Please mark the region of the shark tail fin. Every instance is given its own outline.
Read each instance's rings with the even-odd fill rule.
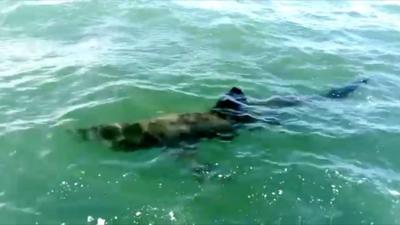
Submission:
[[[325,94],[323,96],[328,98],[335,99],[342,99],[347,97],[359,88],[361,85],[366,84],[370,81],[369,80],[368,78],[365,78],[351,83],[350,84],[343,87],[335,88],[334,88],[330,90]]]

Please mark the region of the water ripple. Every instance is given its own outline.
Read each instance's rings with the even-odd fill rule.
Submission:
[[[397,154],[399,127],[399,93],[400,53],[399,4],[395,2],[320,2],[311,4],[306,2],[252,2],[196,1],[116,2],[109,0],[99,2],[83,1],[20,1],[4,0],[0,4],[0,71],[0,147],[6,150],[0,155],[1,175],[0,209],[4,222],[35,223],[83,223],[90,217],[113,223],[208,223],[270,223],[289,224],[320,223],[391,224],[398,223],[400,181]],[[234,142],[203,141],[198,145],[200,161],[219,164],[213,177],[199,185],[185,165],[155,150],[120,155],[94,143],[83,143],[66,134],[66,129],[110,122],[139,120],[167,113],[203,111],[209,109],[220,95],[233,86],[241,87],[250,99],[265,99],[274,95],[316,96],[335,86],[341,86],[361,77],[369,77],[371,81],[343,102],[317,98],[299,107],[274,110],[256,108],[257,112],[280,119],[283,126],[277,127],[257,124],[242,131]],[[228,174],[230,179],[217,179]]]

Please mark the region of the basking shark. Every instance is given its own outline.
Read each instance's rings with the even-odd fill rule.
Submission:
[[[106,142],[113,149],[119,151],[133,151],[158,147],[178,147],[192,144],[204,139],[217,138],[225,140],[232,140],[236,135],[236,130],[246,124],[257,122],[279,125],[279,121],[272,118],[255,116],[252,112],[252,106],[261,106],[274,108],[279,107],[286,107],[297,106],[316,98],[342,99],[348,97],[362,85],[367,83],[369,79],[361,79],[345,86],[331,89],[325,93],[318,95],[305,97],[289,96],[276,96],[265,100],[257,101],[250,101],[239,87],[233,87],[219,99],[213,107],[207,111],[190,113],[172,114],[135,122],[118,123],[98,125],[86,128],[77,129],[77,133],[85,140],[92,140],[96,139]]]

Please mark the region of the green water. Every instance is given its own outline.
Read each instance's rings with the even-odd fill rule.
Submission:
[[[400,162],[399,156],[400,110],[400,6],[397,2],[359,1],[304,2],[296,1],[249,2],[239,1],[61,1],[26,1],[2,0],[0,7],[0,224],[102,224],[104,220],[108,224],[400,224]],[[199,159],[216,165],[209,179],[201,183],[194,179],[186,162],[175,157],[172,149],[166,152],[159,149],[129,153],[116,153],[99,143],[82,141],[65,131],[71,128],[120,121],[132,121],[175,112],[207,111],[219,96],[234,85],[241,87],[252,98],[262,99],[274,95],[309,95],[319,93],[335,85],[342,85],[361,77],[371,77],[371,82],[344,101],[315,101],[301,107],[282,109],[272,113],[280,118],[283,126],[241,130],[238,138],[231,142],[203,141],[197,145]]]

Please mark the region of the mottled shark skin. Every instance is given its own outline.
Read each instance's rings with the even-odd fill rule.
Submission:
[[[106,141],[114,150],[129,151],[136,151],[134,150],[156,147],[171,147],[178,146],[184,143],[191,143],[196,142],[204,138],[223,138],[233,134],[235,130],[232,122],[219,116],[215,113],[211,112],[203,113],[188,113],[167,115],[148,120],[131,123],[119,123],[95,126],[90,128],[77,130],[84,139],[97,139]]]
[[[241,124],[257,122],[262,122],[274,125],[280,125],[279,121],[271,120],[267,118],[254,117],[249,111],[252,106],[262,106],[271,108],[299,106],[303,101],[309,101],[315,97],[323,98],[338,99],[345,98],[355,91],[359,86],[368,82],[368,78],[351,83],[347,86],[331,89],[327,93],[317,96],[311,96],[304,98],[293,96],[276,96],[263,101],[248,102],[247,98],[241,89],[234,87],[218,100],[214,107],[209,111],[203,112],[174,114],[162,116],[151,119],[129,123],[118,123],[94,126],[89,128],[78,129],[77,132],[86,140],[96,139],[106,141],[114,150],[127,151],[132,151],[156,147],[176,147],[197,142],[202,139],[209,138],[232,139],[235,135],[235,130],[239,128]]]

